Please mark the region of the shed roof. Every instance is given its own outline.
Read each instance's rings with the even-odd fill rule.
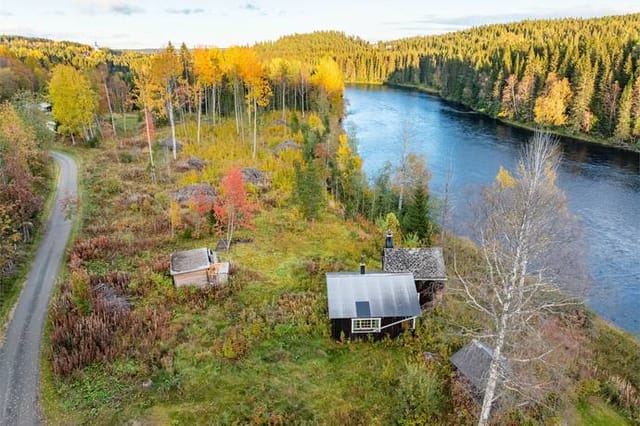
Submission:
[[[455,365],[459,372],[471,382],[476,391],[483,393],[485,388],[489,372],[490,364],[493,357],[493,350],[486,345],[474,339],[468,344],[451,356],[450,360]],[[503,361],[501,366],[505,367],[506,363]]]
[[[370,273],[366,274],[352,273],[326,273],[329,311],[329,318],[333,319],[344,318],[356,318],[360,315],[368,317],[407,317],[420,315],[419,297],[415,287],[413,275],[409,273]]]
[[[200,248],[175,252],[170,255],[170,271],[171,275],[196,271],[206,269],[213,263],[217,263],[217,257],[215,252],[213,252],[207,248]]]
[[[383,270],[386,272],[412,272],[416,280],[442,281],[446,280],[446,274],[442,248],[440,247],[429,247],[427,248],[387,248],[383,249]]]

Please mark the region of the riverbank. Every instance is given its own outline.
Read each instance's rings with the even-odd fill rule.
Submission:
[[[410,123],[412,132],[411,151],[425,156],[432,176],[430,187],[433,194],[443,196],[447,190],[452,215],[447,221],[459,235],[469,235],[473,221],[467,200],[483,186],[491,183],[501,166],[513,171],[523,144],[530,135],[514,126],[505,126],[480,114],[456,114],[438,98],[381,86],[359,87],[347,87],[346,96],[349,105],[346,126],[355,132],[365,174],[372,177],[389,162],[398,161],[398,154],[402,148],[401,134],[406,123]],[[581,220],[585,241],[584,258],[594,282],[587,293],[589,305],[603,317],[630,332],[640,335],[640,320],[635,313],[640,309],[640,302],[635,296],[640,276],[640,269],[636,261],[640,229],[635,227],[633,219],[640,210],[640,182],[638,154],[594,144],[567,142],[565,146],[564,162],[558,172],[558,183],[567,196],[570,211]]]
[[[533,123],[528,123],[497,117],[484,111],[476,109],[459,101],[443,97],[437,89],[421,85],[398,83],[373,83],[373,85],[384,85],[389,87],[408,90],[412,90],[431,95],[452,104],[463,107],[482,115],[504,125],[532,132],[539,130],[543,130],[548,133],[563,138],[563,139],[604,146],[634,153],[640,153],[640,143],[635,146],[617,143],[614,140],[585,134],[572,132],[567,129],[557,128],[545,128],[538,126]],[[351,83],[356,85],[364,83]]]

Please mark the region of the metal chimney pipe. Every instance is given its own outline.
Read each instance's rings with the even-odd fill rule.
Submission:
[[[388,230],[386,236],[385,244],[385,248],[393,248],[393,244],[392,233],[390,230]]]
[[[364,275],[366,271],[365,257],[363,254],[361,257],[360,270],[360,274]]]

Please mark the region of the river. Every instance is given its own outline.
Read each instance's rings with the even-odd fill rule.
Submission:
[[[346,90],[347,109],[346,128],[355,135],[359,152],[364,162],[365,173],[371,178],[388,161],[397,164],[400,156],[403,129],[408,129],[411,135],[409,151],[425,155],[432,176],[430,187],[434,194],[442,196],[444,188],[448,186],[455,232],[468,235],[469,196],[493,181],[501,165],[513,171],[522,145],[530,136],[529,132],[503,125],[479,114],[461,111],[436,97],[419,92],[380,86],[349,86]],[[584,231],[587,262],[592,281],[587,292],[587,303],[601,316],[628,331],[640,336],[640,154],[562,138],[563,158],[556,183],[566,192],[570,211],[578,217]]]

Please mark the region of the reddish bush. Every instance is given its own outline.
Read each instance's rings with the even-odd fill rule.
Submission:
[[[128,293],[129,276],[122,272],[113,272],[103,275],[88,276],[82,269],[72,274],[68,282],[64,283],[61,292],[52,304],[50,315],[52,326],[50,337],[52,370],[55,374],[65,377],[82,368],[95,362],[112,360],[123,355],[135,357],[154,368],[166,368],[172,364],[172,355],[161,347],[171,347],[170,343],[175,330],[170,325],[172,314],[164,305],[133,311],[124,295]],[[167,345],[158,345],[162,341]]]

